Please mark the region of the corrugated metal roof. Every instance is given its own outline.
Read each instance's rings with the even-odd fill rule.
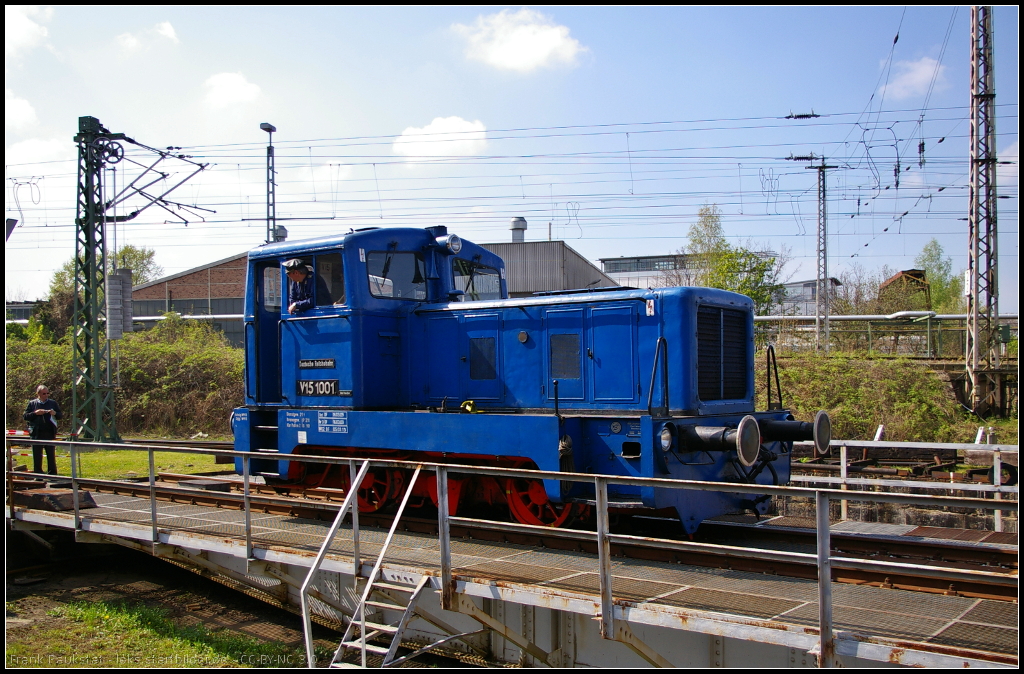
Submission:
[[[481,246],[500,256],[506,264],[506,273],[509,293],[513,296],[547,291],[580,289],[591,287],[611,287],[620,285],[563,241],[533,241],[518,243],[508,242],[481,244]]]

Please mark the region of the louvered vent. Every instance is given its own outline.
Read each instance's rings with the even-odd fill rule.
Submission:
[[[697,312],[697,348],[698,394],[702,401],[741,399],[748,397],[747,382],[749,366],[747,348],[747,315],[743,311],[706,306],[700,306]]]

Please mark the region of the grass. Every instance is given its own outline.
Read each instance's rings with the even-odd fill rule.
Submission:
[[[100,450],[84,452],[80,455],[81,477],[99,479],[119,479],[137,477],[147,477],[149,473],[149,464],[148,453],[143,451],[127,450]],[[233,465],[223,464],[215,464],[215,456],[172,452],[154,452],[155,471],[188,474],[202,473],[231,469]],[[58,447],[56,454],[58,473],[64,476],[71,476],[70,454]],[[20,455],[16,460],[32,469],[32,455],[31,448],[18,449]]]
[[[202,624],[181,625],[172,620],[164,609],[120,602],[88,602],[80,601],[58,607],[47,613],[63,620],[35,632],[30,643],[7,643],[6,662],[8,667],[287,667],[305,666],[304,651],[275,642],[265,643],[254,638],[225,631],[212,631]]]

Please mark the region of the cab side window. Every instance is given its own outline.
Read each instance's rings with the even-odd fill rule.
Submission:
[[[455,289],[464,291],[466,300],[492,300],[501,299],[500,273],[497,269],[472,261],[459,258],[453,258],[453,280]]]
[[[345,303],[345,290],[342,257],[340,253],[317,254],[315,268],[318,279],[317,283],[316,306],[322,306],[341,305]]]
[[[393,299],[426,300],[426,282],[423,255],[419,252],[374,251],[367,253],[366,262],[370,292],[375,297]]]

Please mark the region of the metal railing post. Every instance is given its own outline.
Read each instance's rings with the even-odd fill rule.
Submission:
[[[995,449],[992,454],[993,472],[993,477],[992,481],[993,485],[998,490],[994,494],[994,500],[1001,500],[1001,494],[998,489],[1001,485],[1001,452]],[[996,509],[994,512],[994,530],[997,532],[1003,532],[1002,514],[1001,510]]]
[[[612,583],[610,551],[607,479],[602,477],[595,477],[597,532],[599,564],[599,580],[601,596],[601,636],[605,639],[614,639],[614,606],[612,596]]]
[[[448,492],[448,481],[447,470],[441,467],[437,467],[436,472],[438,503],[438,525],[440,553],[441,593],[441,607],[445,610],[452,610],[454,590],[452,578]]]
[[[152,523],[152,542],[156,544],[159,540],[157,526],[157,510],[155,494],[155,460],[154,451],[151,447],[148,452],[149,456],[149,482],[150,500]]]
[[[250,492],[250,457],[247,455],[242,457],[243,469],[243,506],[245,513],[246,560],[253,560],[252,534],[251,527]]]
[[[350,489],[344,500],[340,509],[326,536],[324,541],[306,576],[299,590],[303,625],[304,640],[306,649],[308,668],[316,668],[310,611],[310,606],[308,593],[313,580],[329,550],[333,539],[342,523],[346,512],[349,508],[358,509],[358,504],[355,489]],[[370,463],[367,459],[363,464],[356,476],[357,480],[353,480],[353,484],[359,483],[369,470]],[[357,616],[353,616],[354,621]]]
[[[850,489],[847,483],[848,473],[848,449],[845,445],[840,447],[840,453],[841,471],[840,475],[841,479],[841,484],[840,488],[844,491]],[[848,514],[848,501],[845,499],[841,499],[841,518],[844,522],[849,519]]]
[[[819,621],[819,640],[818,667],[834,667],[834,637],[832,627],[832,609],[830,543],[830,520],[828,495],[819,491],[815,491],[817,550]]]
[[[359,474],[355,461],[349,461],[350,483],[350,492],[354,495],[355,501],[351,509],[352,523],[353,549],[353,586],[355,593],[359,591],[358,585],[361,569],[359,523],[358,490],[359,486],[356,482]]]
[[[78,472],[75,463],[76,455],[75,447],[71,445],[70,450],[71,471],[74,511],[74,516],[75,532],[81,531],[80,503],[79,498]]]

